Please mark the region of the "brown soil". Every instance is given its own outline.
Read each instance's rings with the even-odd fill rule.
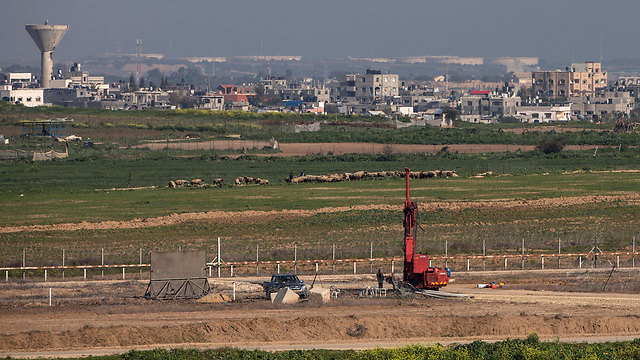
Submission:
[[[329,207],[311,210],[238,211],[216,211],[173,214],[152,218],[136,218],[131,220],[70,223],[65,223],[49,225],[37,225],[11,226],[0,228],[0,233],[30,232],[37,231],[63,231],[115,229],[156,227],[196,221],[233,222],[251,222],[311,216],[318,214],[334,213],[358,210],[382,210],[401,211],[401,205],[378,204],[336,207]],[[450,210],[455,211],[474,208],[487,208],[506,209],[520,207],[528,207],[533,208],[567,206],[596,203],[602,203],[618,201],[628,204],[640,204],[640,194],[636,193],[631,194],[591,196],[547,198],[531,200],[521,200],[513,199],[485,201],[480,200],[452,202],[452,201],[431,202],[422,204],[421,211]]]
[[[323,286],[335,285],[343,289],[340,298],[324,305],[309,302],[277,307],[260,297],[260,286],[251,283],[265,278],[211,279],[215,291],[229,295],[231,281],[237,282],[238,301],[225,304],[202,304],[195,301],[158,302],[129,298],[133,294],[143,292],[145,282],[80,282],[2,285],[0,304],[0,355],[18,351],[35,351],[170,345],[241,346],[275,344],[314,344],[318,346],[334,343],[358,343],[486,340],[522,337],[536,331],[542,338],[604,336],[640,336],[640,294],[535,291],[516,289],[521,284],[551,283],[567,277],[579,278],[587,273],[605,276],[606,272],[583,270],[578,274],[574,271],[499,272],[480,274],[454,274],[455,282],[445,290],[471,294],[475,298],[464,300],[438,300],[423,298],[401,298],[391,294],[386,298],[361,298],[355,295],[360,288],[373,285],[374,275],[321,275]],[[499,279],[514,287],[495,290],[477,289],[475,283]],[[55,295],[64,299],[52,307],[46,306],[46,289],[53,286]],[[32,303],[12,306],[6,300],[25,295]],[[635,269],[628,274],[637,280],[640,275]]]
[[[436,153],[440,151],[446,146],[449,152],[468,153],[480,153],[514,151],[530,151],[535,149],[534,145],[481,144],[458,144],[436,145],[401,144],[355,143],[280,143],[280,153],[263,154],[267,156],[300,156],[332,153],[336,155],[351,153],[371,153],[375,154],[392,153]],[[216,149],[220,150],[250,148],[262,148],[270,143],[263,141],[241,140],[215,140],[211,141],[171,142],[142,144],[134,147],[151,149],[155,150],[169,148],[173,149],[196,150]],[[579,150],[608,147],[604,145],[567,145],[566,150]]]

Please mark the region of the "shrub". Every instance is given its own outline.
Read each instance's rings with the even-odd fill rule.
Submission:
[[[561,152],[565,148],[564,138],[557,136],[551,137],[541,139],[537,144],[536,148],[546,154],[557,153]]]

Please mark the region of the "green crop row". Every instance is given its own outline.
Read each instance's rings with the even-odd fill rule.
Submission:
[[[482,360],[487,359],[528,359],[561,360],[578,359],[640,359],[640,338],[632,341],[610,343],[578,344],[569,344],[557,342],[540,342],[536,334],[532,334],[525,340],[510,340],[493,343],[477,341],[469,344],[449,346],[414,346],[392,349],[378,349],[357,351],[351,350],[299,350],[276,352],[271,352],[252,350],[219,349],[206,351],[175,349],[170,350],[160,349],[145,351],[131,351],[125,354],[99,357],[95,357],[91,359],[110,360],[225,360],[233,360],[237,359],[250,360],[274,360],[287,359],[322,360],[326,359],[345,360],[365,360],[436,359],[440,360],[455,359],[459,360],[470,359]]]

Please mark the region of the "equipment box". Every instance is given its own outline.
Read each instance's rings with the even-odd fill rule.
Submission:
[[[429,256],[425,254],[414,254],[413,259],[413,272],[416,273],[422,273],[426,272],[429,266]]]

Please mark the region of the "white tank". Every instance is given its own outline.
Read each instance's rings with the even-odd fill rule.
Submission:
[[[53,66],[52,53],[68,30],[68,25],[26,25],[26,29],[40,50],[41,52],[41,84],[43,88],[48,88],[52,75]]]

